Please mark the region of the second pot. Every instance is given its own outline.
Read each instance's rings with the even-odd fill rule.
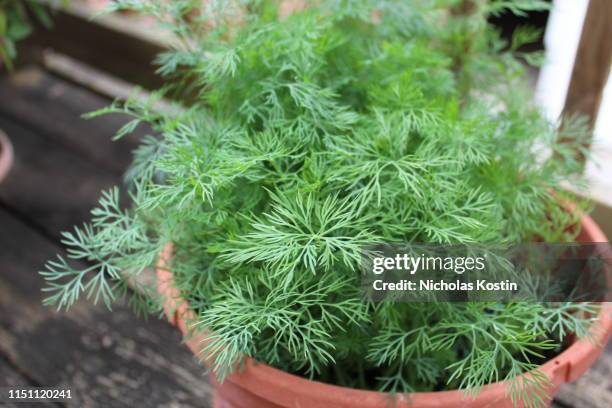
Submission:
[[[12,145],[10,141],[4,132],[0,128],[0,183],[5,178],[9,171],[12,165],[14,158],[14,154]]]

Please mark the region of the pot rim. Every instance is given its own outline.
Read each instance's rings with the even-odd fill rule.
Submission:
[[[12,144],[5,133],[0,129],[0,182],[5,178],[9,171],[11,167],[14,160],[14,152]]]
[[[504,381],[489,384],[483,387],[476,397],[471,397],[463,390],[452,390],[395,394],[350,388],[312,380],[257,362],[252,357],[246,357],[241,369],[228,376],[225,381],[229,381],[257,395],[283,407],[294,407],[296,401],[318,405],[298,405],[324,407],[341,406],[358,402],[362,408],[372,408],[390,405],[396,407],[415,407],[428,408],[457,406],[458,401],[464,407],[472,407],[493,406],[507,399],[508,382]],[[577,339],[565,350],[539,367],[540,372],[546,374],[550,381],[549,391],[555,391],[561,384],[574,381],[582,375],[597,359],[603,351],[612,332],[612,302],[603,302],[596,321],[591,325],[592,338],[588,339]],[[199,354],[200,344],[207,337],[205,332],[192,332],[187,323],[195,318],[195,313],[181,296],[180,290],[173,285],[173,273],[164,267],[172,255],[173,247],[171,243],[163,249],[157,265],[158,291],[163,299],[166,316],[171,323],[178,326],[185,337],[185,342],[194,354]],[[579,211],[582,229],[586,236],[585,242],[608,242],[607,238],[592,218]]]

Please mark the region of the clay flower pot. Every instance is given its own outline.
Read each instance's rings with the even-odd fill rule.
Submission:
[[[4,132],[0,129],[0,182],[4,179],[7,174],[8,173],[13,162],[14,156],[12,144]]]
[[[214,408],[369,408],[479,408],[483,407],[512,408],[513,404],[507,393],[508,384],[501,382],[485,386],[476,398],[468,397],[462,390],[391,395],[386,393],[353,389],[312,381],[246,358],[244,368],[236,372],[220,384],[211,374],[211,380],[216,390]],[[604,303],[592,328],[594,339],[576,340],[563,352],[540,367],[540,371],[547,375],[550,381],[549,395],[553,396],[562,384],[576,380],[595,362],[602,352],[612,331],[612,303]],[[164,300],[164,308],[169,321],[178,327],[186,337],[186,344],[194,353],[198,353],[207,333],[191,333],[186,322],[195,319],[195,314],[173,284],[173,273],[164,267],[172,254],[172,246],[168,245],[162,253],[157,267],[158,289]],[[583,214],[581,222],[582,229],[578,242],[608,242],[607,238],[591,218]]]

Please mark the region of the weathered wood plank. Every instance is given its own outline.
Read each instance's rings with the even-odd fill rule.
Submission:
[[[178,406],[185,407],[206,407],[210,398],[210,389],[202,369],[191,354],[181,343],[180,334],[161,320],[151,319],[147,321],[136,318],[130,310],[121,303],[110,314],[105,308],[86,302],[79,303],[68,313],[59,313],[41,306],[41,288],[43,283],[36,271],[60,249],[16,219],[4,209],[0,209],[0,263],[2,270],[0,277],[0,351],[41,385],[70,387],[76,398],[67,406],[90,407]]]
[[[71,153],[52,141],[0,116],[0,125],[13,141],[15,152],[15,160],[12,168],[0,187],[0,202],[32,223],[48,235],[58,238],[61,231],[72,228],[75,223],[81,223],[89,218],[89,211],[95,204],[101,189],[117,184],[117,176],[101,171],[93,164]]]
[[[131,152],[147,129],[141,126],[134,135],[117,142],[110,140],[116,129],[126,123],[127,117],[120,115],[111,115],[89,121],[81,119],[82,114],[106,105],[109,101],[36,69],[30,69],[0,83],[0,100],[11,100],[10,104],[0,104],[0,125],[13,141],[15,148],[15,163],[0,191],[0,201],[33,223],[50,236],[59,237],[59,232],[89,219],[89,211],[96,204],[100,191],[120,183],[120,176],[133,158]]]
[[[29,382],[21,375],[0,356],[0,387],[28,386]]]
[[[13,90],[12,99],[25,110],[16,109],[9,112],[10,119],[0,113],[0,126],[10,134],[15,144],[16,156],[15,166],[0,188],[0,266],[0,353],[43,386],[64,386],[72,388],[76,398],[68,406],[100,407],[157,406],[208,406],[210,389],[202,368],[182,344],[179,333],[164,322],[154,319],[145,322],[135,317],[125,305],[119,304],[111,314],[102,307],[83,302],[74,307],[69,313],[57,313],[41,306],[43,281],[37,274],[46,260],[62,249],[47,236],[57,237],[58,232],[89,218],[89,210],[94,204],[101,188],[118,183],[118,172],[108,167],[105,160],[113,160],[115,154],[109,138],[102,139],[102,132],[87,121],[78,131],[101,144],[99,160],[91,160],[97,150],[87,150],[87,142],[67,130],[72,125],[81,127],[79,116],[82,111],[91,109],[92,102],[102,106],[106,101],[80,94],[69,86],[57,87],[63,82],[44,79],[36,83],[45,85],[19,90],[19,82]],[[126,165],[130,155],[118,155],[117,169]],[[7,88],[0,88],[0,92],[8,93]]]
[[[33,386],[27,378],[26,378],[5,361],[3,356],[0,356],[0,388],[10,387],[11,388],[29,387]],[[0,406],[4,408],[35,408],[60,407],[64,405],[46,401],[39,401],[30,403],[26,402],[14,402],[0,401]]]
[[[113,24],[109,24],[105,19],[92,19],[89,14],[72,9],[58,11],[54,17],[54,30],[46,30],[39,27],[31,37],[22,43],[22,48],[28,50],[27,54],[35,56],[40,55],[45,48],[50,48],[105,71],[127,81],[144,87],[148,89],[158,89],[163,83],[163,79],[155,73],[156,68],[152,64],[155,57],[166,49],[162,43],[156,40],[156,36],[152,32],[148,39],[121,28],[131,23],[126,20],[110,19],[117,21]]]
[[[63,54],[58,53],[51,50],[46,50],[43,54],[43,60],[45,71],[55,77],[57,77],[76,85],[81,92],[87,91],[111,100],[117,99],[122,100],[132,99],[146,103],[151,99],[152,93],[142,88],[136,87],[132,84],[89,65]],[[178,102],[171,103],[169,100],[159,99],[155,99],[151,106],[154,109],[166,112],[175,112],[179,109]]]
[[[121,174],[132,158],[131,152],[136,146],[140,137],[148,132],[148,128],[141,126],[133,134],[118,142],[112,142],[115,131],[129,120],[125,115],[110,115],[90,120],[82,120],[81,115],[109,105],[110,101],[55,77],[35,67],[22,70],[11,77],[0,80],[0,113],[16,122],[25,124],[34,131],[59,146],[71,151],[81,158],[116,174]]]

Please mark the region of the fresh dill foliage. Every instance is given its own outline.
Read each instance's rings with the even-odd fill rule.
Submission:
[[[97,113],[121,112],[134,117],[117,135],[127,134],[143,121],[155,130],[134,153],[134,162],[126,178],[132,204],[124,210],[117,189],[104,193],[90,223],[63,235],[68,254],[48,263],[45,271],[47,303],[65,309],[83,294],[110,305],[130,278],[155,262],[156,256],[168,242],[175,246],[172,268],[177,284],[198,314],[197,328],[209,328],[213,335],[201,352],[214,356],[211,367],[221,379],[233,371],[245,355],[290,372],[342,386],[400,392],[461,388],[476,393],[481,386],[534,369],[570,332],[586,335],[593,306],[581,303],[370,303],[360,299],[359,249],[368,244],[384,242],[483,243],[514,243],[536,239],[553,242],[574,240],[576,217],[559,204],[572,197],[562,186],[580,181],[581,165],[574,157],[586,133],[578,120],[566,120],[562,130],[544,120],[525,92],[523,60],[517,46],[535,37],[523,29],[508,45],[487,22],[487,17],[507,10],[519,14],[546,6],[545,2],[520,0],[474,1],[468,11],[458,12],[463,1],[318,0],[299,12],[280,14],[278,1],[171,1],[117,0],[111,10],[131,9],[154,16],[174,35],[176,48],[159,56],[156,62],[170,85],[149,101],[117,102]],[[536,372],[525,380],[513,380],[513,397],[536,407],[545,399],[546,377]],[[157,98],[169,94],[183,103],[169,110],[155,109]],[[84,261],[86,269],[71,267],[70,259]]]

